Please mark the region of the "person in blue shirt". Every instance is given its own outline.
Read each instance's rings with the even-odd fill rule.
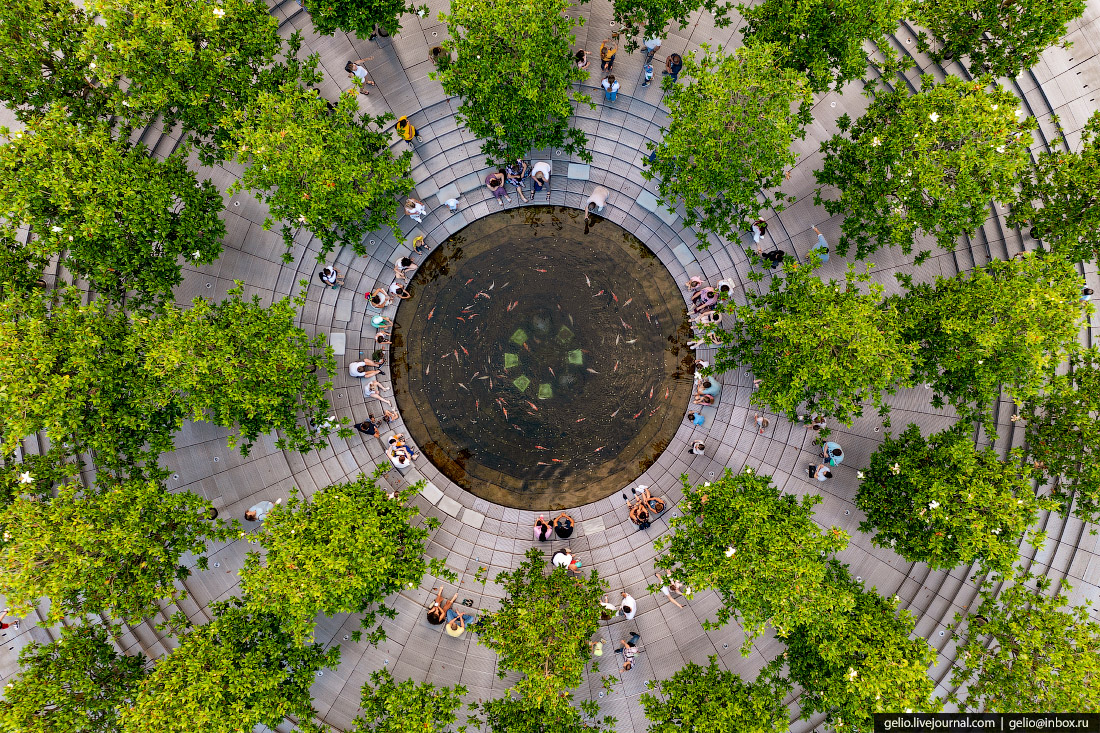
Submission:
[[[695,425],[700,426],[705,423],[705,417],[700,413],[693,412],[689,412],[686,417],[690,421]]]
[[[817,254],[822,263],[829,261],[829,249],[828,244],[824,236],[815,225],[812,229],[817,233],[818,237],[816,244],[811,249],[809,254]]]
[[[837,443],[830,441],[825,441],[822,451],[825,462],[830,466],[834,467],[842,463],[844,455],[841,447]]]

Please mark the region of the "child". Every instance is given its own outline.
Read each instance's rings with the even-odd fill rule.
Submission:
[[[654,73],[653,68],[651,64],[647,63],[644,68],[644,80],[641,86],[645,87],[650,85]]]

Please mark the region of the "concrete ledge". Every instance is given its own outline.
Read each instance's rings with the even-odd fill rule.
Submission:
[[[333,349],[334,355],[341,356],[345,354],[346,346],[346,335],[343,331],[338,333],[331,333],[329,336],[329,343]],[[350,310],[350,300],[349,302],[349,312]]]

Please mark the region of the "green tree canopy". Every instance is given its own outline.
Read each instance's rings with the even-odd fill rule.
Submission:
[[[321,241],[321,260],[339,244],[349,246],[361,256],[368,252],[362,240],[367,233],[386,225],[398,235],[397,199],[411,192],[413,184],[409,177],[411,154],[409,150],[395,157],[389,149],[389,135],[378,131],[391,116],[359,116],[355,93],[344,94],[331,113],[317,91],[286,83],[276,92],[261,91],[247,109],[235,114],[236,125],[231,134],[230,150],[238,162],[249,165],[240,179],[229,188],[230,195],[248,189],[269,206],[270,214],[263,226],[269,230],[277,219],[284,221],[281,232],[288,249],[293,246],[294,226],[304,226]],[[289,251],[284,256],[284,261],[292,261]]]
[[[1008,223],[1013,226],[1032,226],[1035,235],[1049,243],[1051,251],[1072,261],[1093,261],[1100,257],[1100,111],[1093,114],[1082,131],[1079,152],[1073,153],[1069,149],[1039,152],[1026,173],[1021,177],[1019,198],[1013,203]]]
[[[416,7],[405,0],[328,0],[310,8],[309,13],[315,32],[320,35],[332,35],[337,31],[353,33],[362,41],[374,35],[376,24],[392,36],[401,29],[400,18],[402,14],[419,12],[422,16],[427,13],[427,6]]]
[[[0,512],[3,539],[0,543],[0,591],[16,615],[26,615],[44,598],[51,600],[48,621],[54,624],[67,615],[108,614],[118,619],[133,620],[157,611],[159,602],[186,596],[173,584],[190,576],[191,570],[181,562],[187,553],[198,555],[196,563],[203,570],[207,559],[201,556],[208,540],[223,540],[237,532],[236,521],[229,525],[207,519],[210,502],[190,492],[167,493],[159,482],[140,480],[113,481],[101,473],[95,488],[86,490],[76,482],[59,486],[55,496],[20,495]]]
[[[946,400],[966,419],[984,420],[987,430],[992,430],[991,407],[1003,387],[1010,397],[1020,402],[1036,396],[1049,370],[1078,349],[1078,335],[1083,311],[1080,298],[1081,281],[1070,262],[1057,257],[1032,253],[1007,261],[998,260],[952,278],[938,277],[935,285],[924,284],[914,287],[902,298],[892,298],[901,314],[905,341],[919,346],[914,365],[914,380],[929,383],[934,391],[933,406],[942,407]]]
[[[0,297],[6,297],[12,293],[29,295],[41,284],[40,280],[49,260],[26,245],[12,228],[0,226]]]
[[[423,733],[427,731],[443,731],[457,719],[456,712],[461,705],[461,697],[468,691],[464,686],[438,687],[430,683],[417,684],[408,679],[396,684],[388,669],[372,672],[369,682],[362,686],[361,713],[355,720],[355,733]]]
[[[114,137],[107,123],[71,122],[61,110],[53,110],[44,118],[30,121],[27,131],[11,133],[0,127],[7,140],[0,148],[0,218],[10,226],[29,225],[33,234],[27,249],[41,261],[55,255],[64,255],[64,264],[77,276],[88,279],[95,290],[118,302],[131,290],[136,290],[138,304],[171,300],[173,288],[182,281],[180,258],[197,265],[212,263],[220,254],[226,227],[218,215],[224,209],[220,193],[208,179],[200,184],[183,155],[175,154],[162,161],[150,156],[143,145],[131,146],[126,139]]]
[[[933,235],[941,248],[953,249],[959,236],[973,234],[988,216],[989,201],[1015,201],[1015,184],[1027,165],[1034,119],[1021,119],[1017,97],[999,86],[988,89],[989,79],[966,81],[952,75],[937,84],[925,74],[920,93],[911,95],[903,89],[877,94],[864,115],[853,124],[845,114],[839,121],[841,132],[820,145],[825,157],[821,170],[814,172],[819,185],[814,200],[831,214],[843,214],[842,234],[836,250],[844,255],[853,243],[860,259],[881,247],[900,246],[904,253],[910,253],[918,233]],[[839,199],[825,198],[823,186],[839,188]]]
[[[184,131],[225,142],[222,118],[245,106],[260,87],[274,88],[286,67],[269,67],[282,49],[277,19],[271,15],[264,0],[220,0],[216,5],[202,0],[93,0],[88,4],[100,21],[90,26],[80,60],[106,84],[125,88],[125,93],[116,95],[115,113],[143,125],[162,114],[165,130],[181,122]],[[206,154],[211,154],[215,147],[206,146]]]
[[[26,0],[0,5],[0,100],[13,111],[17,119],[25,123],[55,107],[64,107],[69,115],[83,119],[94,119],[105,115],[111,107],[115,89],[98,83],[95,72],[79,57],[91,20],[84,10],[75,6],[70,0]]]
[[[768,291],[760,295],[746,288],[747,305],[739,306],[727,301],[720,304],[718,310],[737,315],[730,330],[716,330],[722,342],[714,359],[713,371],[721,372],[747,365],[761,382],[751,401],[793,419],[801,412],[815,411],[830,415],[848,425],[863,412],[863,404],[869,400],[881,413],[887,411],[882,392],[893,394],[898,386],[909,386],[915,346],[906,343],[901,336],[901,323],[894,307],[884,303],[881,284],[869,283],[867,293],[860,292],[860,284],[870,282],[869,272],[858,274],[850,266],[843,284],[831,279],[827,284],[813,274],[814,266],[800,266],[788,261],[784,266],[784,277],[773,277]],[[749,278],[759,282],[763,277],[754,271]]]
[[[1088,604],[1066,608],[1071,587],[1063,582],[1060,591],[1053,596],[1047,595],[1051,580],[1021,572],[1008,587],[996,593],[991,582],[983,585],[980,605],[967,617],[957,613],[952,627],[958,634],[959,663],[952,669],[952,686],[966,686],[965,696],[952,695],[949,699],[965,710],[1008,713],[1065,713],[1100,712],[1100,625],[1090,619]],[[1036,589],[1027,587],[1034,580]]]
[[[793,200],[779,192],[785,167],[793,165],[799,157],[790,149],[794,137],[804,138],[812,96],[801,73],[777,66],[777,47],[768,45],[739,48],[727,56],[720,45],[713,55],[704,43],[698,60],[693,52],[685,57],[682,73],[691,79],[687,84],[667,84],[668,127],[661,141],[655,145],[656,158],[642,174],[648,180],[658,177],[661,202],[671,210],[683,200],[687,225],[696,227],[701,249],[707,247],[707,231],[732,239],[749,227],[763,209],[783,210],[785,202]]]
[[[3,456],[0,467],[0,507],[6,507],[22,495],[44,499],[52,497],[54,488],[60,484],[70,483],[71,479],[79,473],[82,463],[66,454],[65,450],[59,445],[53,445],[47,452],[40,454],[23,453],[21,461],[14,452]]]
[[[250,539],[264,547],[264,555],[251,551],[240,574],[250,610],[268,610],[281,616],[283,630],[297,640],[311,639],[317,614],[365,613],[361,626],[372,631],[368,637],[373,643],[386,639],[378,617],[395,618],[396,612],[382,603],[386,597],[411,584],[418,584],[430,566],[423,559],[426,540],[439,521],[429,518],[421,528],[409,524],[418,513],[416,506],[408,504],[423,486],[423,481],[408,487],[390,499],[377,481],[381,470],[369,478],[360,474],[355,482],[334,484],[306,499],[294,497],[268,514],[262,530]],[[443,571],[443,561],[433,561],[430,568],[438,574]]]
[[[261,306],[259,296],[242,299],[243,284],[238,281],[226,300],[216,304],[198,297],[189,310],[168,306],[158,319],[139,319],[134,328],[145,354],[143,369],[150,380],[158,380],[164,402],[177,402],[190,419],[209,421],[226,428],[236,428],[239,434],[228,436],[229,447],[240,445],[241,454],[247,456],[253,443],[260,435],[276,429],[282,432],[276,447],[305,452],[327,446],[326,437],[334,428],[324,421],[330,406],[324,396],[332,381],[318,382],[316,368],[335,373],[335,360],[323,334],[311,339],[295,322],[302,299],[284,298],[267,307]],[[350,436],[349,429],[341,429],[341,438]]]
[[[142,655],[126,656],[117,653],[102,625],[61,626],[61,638],[47,645],[32,641],[19,652],[20,675],[9,682],[0,701],[0,729],[28,733],[122,733],[117,708],[130,704],[146,674],[146,660]]]
[[[13,294],[0,303],[0,424],[4,425],[2,453],[12,453],[23,437],[43,430],[53,444],[68,443],[74,455],[92,450],[99,470],[134,472],[140,463],[155,464],[155,457],[172,448],[172,434],[180,424],[179,409],[160,400],[158,382],[143,373],[144,356],[132,336],[131,321],[126,315],[113,310],[101,299],[82,307],[79,292],[68,290],[47,296]]]
[[[1024,449],[1028,460],[1035,472],[1054,478],[1051,494],[1061,505],[1061,511],[1067,515],[1071,512],[1084,522],[1100,522],[1100,400],[1100,349],[1092,348],[1070,356],[1068,374],[1051,373],[1042,392],[1024,403],[1018,412],[1026,422]],[[1052,372],[1058,368],[1052,365]]]
[[[735,476],[728,468],[720,479],[692,489],[685,474],[682,514],[669,520],[672,531],[656,541],[657,568],[673,569],[673,576],[697,592],[715,588],[722,603],[717,611],[718,622],[704,621],[704,628],[717,628],[738,616],[746,634],[742,653],[748,653],[754,639],[760,636],[769,622],[782,638],[793,626],[807,623],[816,616],[846,610],[852,603],[850,596],[824,585],[828,555],[845,549],[850,535],[835,526],[822,533],[814,520],[813,507],[822,501],[819,495],[805,495],[800,502],[794,496],[781,494],[768,477],[747,468]],[[661,584],[655,584],[649,589],[656,593]]]
[[[740,733],[783,733],[789,729],[789,712],[783,700],[791,690],[790,682],[778,673],[778,665],[769,665],[755,681],[746,684],[736,673],[718,669],[715,656],[710,656],[708,668],[689,663],[664,681],[648,681],[649,690],[657,690],[661,697],[646,692],[639,698],[649,722],[648,733],[726,733],[731,730]]]
[[[846,588],[855,598],[855,605],[847,612],[829,615],[796,629],[787,639],[788,651],[784,654],[792,680],[805,689],[800,701],[803,719],[809,719],[814,713],[825,713],[827,725],[837,731],[873,731],[872,714],[876,712],[895,712],[910,709],[914,712],[938,712],[942,704],[931,697],[935,686],[927,671],[935,659],[935,652],[924,639],[910,639],[915,623],[912,615],[904,610],[897,612],[898,598],[883,599],[873,587],[869,593],[848,576],[845,566],[832,562],[827,583]]]
[[[691,15],[697,11],[705,9],[713,17],[709,20],[718,28],[728,27],[731,22],[730,11],[734,9],[735,3],[722,0],[614,0],[613,9],[613,19],[621,25],[620,34],[629,39],[625,48],[631,52],[639,47],[638,38],[664,38],[668,26],[672,23],[676,23],[679,30],[685,28]]]
[[[468,709],[471,713],[468,722],[495,733],[613,733],[616,720],[613,716],[599,717],[600,707],[594,700],[583,700],[575,707],[571,704],[572,693],[563,693],[546,696],[537,691],[539,683],[527,677],[509,689],[503,697],[469,704]]]
[[[594,106],[588,96],[571,90],[571,84],[588,79],[588,72],[578,69],[572,58],[573,28],[585,19],[565,15],[571,6],[566,0],[527,0],[505,3],[494,0],[455,0],[449,14],[441,13],[439,19],[446,24],[450,38],[440,45],[457,58],[430,76],[439,80],[448,95],[463,97],[456,116],[472,135],[484,139],[481,149],[490,164],[502,164],[526,156],[531,149],[556,147],[590,162],[585,132],[569,127],[574,102]]]
[[[238,598],[231,601],[211,604],[215,619],[181,636],[180,645],[160,661],[141,687],[133,703],[120,711],[125,733],[193,733],[197,731],[248,731],[260,723],[274,729],[289,715],[309,720],[312,716],[310,689],[317,672],[325,668],[335,668],[339,661],[339,646],[325,652],[319,644],[301,646],[281,626],[281,618],[275,613],[249,613]]]
[[[746,45],[775,44],[782,49],[781,62],[787,67],[805,73],[813,92],[824,92],[833,87],[839,90],[847,82],[863,78],[869,60],[863,46],[868,40],[892,62],[896,64],[896,54],[892,53],[886,36],[895,32],[908,6],[907,0],[861,0],[842,2],[835,0],[766,0],[758,5],[739,4],[738,8],[746,22],[743,34]]]
[[[1021,539],[1038,548],[1042,548],[1043,532],[1028,532],[1040,511],[1055,508],[1056,501],[1036,497],[1030,483],[1031,470],[1020,462],[1020,451],[1015,451],[1003,462],[992,448],[978,449],[972,439],[954,429],[923,438],[918,425],[912,424],[896,438],[888,435],[871,457],[870,465],[861,481],[855,503],[867,515],[859,530],[873,534],[872,543],[879,547],[892,547],[908,561],[927,563],[932,569],[948,569],[977,562],[987,571],[1007,572],[1018,558]]]
[[[1066,34],[1068,23],[1082,16],[1086,7],[1084,0],[926,0],[913,4],[912,19],[932,33],[918,33],[918,49],[928,52],[937,63],[969,56],[971,69],[975,72],[1014,78],[1023,70],[1034,65],[1046,48],[1057,43]]]

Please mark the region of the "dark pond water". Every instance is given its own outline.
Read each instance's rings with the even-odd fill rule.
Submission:
[[[399,305],[392,364],[396,399],[411,436],[441,472],[477,496],[508,506],[537,509],[574,506],[607,496],[633,480],[660,455],[683,420],[690,397],[692,366],[686,310],[676,282],[655,256],[634,237],[612,223],[596,216],[587,231],[580,210],[552,207],[527,207],[503,211],[482,219],[455,234],[427,258],[410,281],[412,297]]]

